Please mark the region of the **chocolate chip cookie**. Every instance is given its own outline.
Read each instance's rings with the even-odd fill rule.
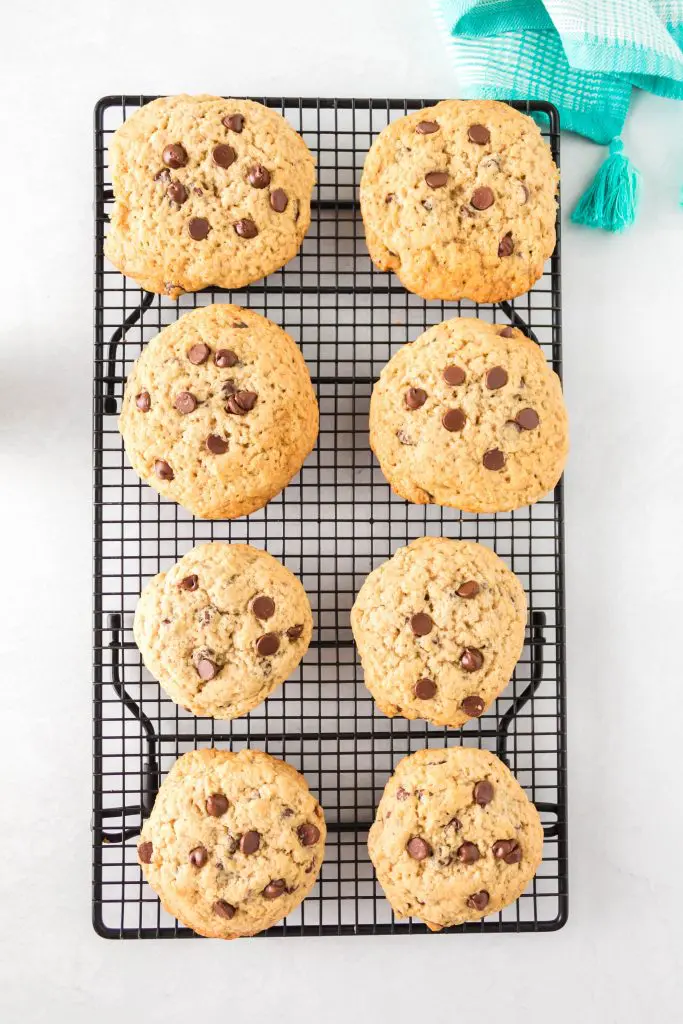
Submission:
[[[386,896],[398,918],[410,915],[422,919],[433,931],[481,918],[498,911],[518,898],[534,875],[542,859],[543,831],[538,813],[506,766],[489,751],[462,747],[421,750],[400,761],[386,786],[369,834],[369,853]]]
[[[465,297],[480,302],[496,302],[523,294],[542,276],[544,264],[555,248],[556,194],[559,174],[535,121],[501,102],[486,100],[448,100],[393,121],[377,136],[366,158],[360,186],[361,207],[370,257],[380,270],[393,270],[406,288],[427,299],[457,300]]]
[[[118,270],[137,281],[142,288],[175,298],[185,291],[195,291],[211,285],[236,290],[275,271],[296,255],[310,224],[310,200],[315,181],[314,162],[305,142],[279,113],[254,101],[183,95],[158,99],[137,110],[115,133],[108,148],[115,203],[105,244],[105,255]]]
[[[384,368],[372,394],[370,410],[370,443],[394,492],[411,502],[452,506],[465,511],[490,513],[513,510],[537,501],[559,482],[568,451],[568,424],[559,378],[549,367],[540,348],[518,330],[473,319],[454,318],[430,328],[413,342],[400,349]]]
[[[146,667],[175,702],[197,715],[228,719],[244,715],[271,694],[296,668],[308,648],[312,633],[312,616],[309,601],[299,580],[284,566],[265,551],[244,544],[210,543],[193,548],[173,568],[154,577],[142,592],[134,617],[134,635]]]
[[[507,685],[523,649],[526,619],[526,599],[522,584],[493,551],[477,543],[425,536],[400,549],[367,577],[351,610],[351,625],[363,667],[365,682],[381,710],[390,717],[397,715],[457,728],[483,713]]]
[[[318,434],[318,408],[306,364],[294,341],[276,325],[254,312],[231,305],[212,305],[192,311],[167,327],[147,345],[129,373],[119,423],[129,460],[139,476],[162,494],[203,518],[236,518],[261,508],[292,479],[313,447]]]
[[[237,753],[214,749],[194,750],[179,757],[161,786],[151,814],[144,824],[136,849],[142,872],[168,912],[202,936],[228,939],[253,935],[274,925],[298,906],[314,886],[323,859],[326,830],[323,812],[300,774],[293,767],[260,751],[244,749]]]

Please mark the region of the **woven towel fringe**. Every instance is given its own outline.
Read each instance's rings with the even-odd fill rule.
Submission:
[[[592,183],[578,201],[571,216],[573,223],[620,233],[634,222],[640,193],[640,174],[623,153],[623,144],[620,138],[616,138],[611,142],[609,155],[600,167]]]

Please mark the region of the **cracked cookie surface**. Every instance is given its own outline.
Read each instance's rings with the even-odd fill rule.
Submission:
[[[474,319],[454,318],[432,327],[394,354],[374,386],[370,406],[370,444],[392,489],[403,498],[416,503],[436,503],[471,512],[500,512],[516,509],[539,500],[556,485],[562,473],[568,451],[568,423],[559,377],[549,368],[540,346],[515,329]]]
[[[542,276],[544,264],[555,248],[556,193],[559,175],[548,146],[533,120],[501,102],[486,100],[448,100],[392,121],[373,142],[365,161],[360,188],[361,208],[370,256],[380,270],[393,270],[407,289],[427,299],[455,300],[465,298],[480,302],[496,302],[523,294]]]
[[[380,883],[397,917],[417,916],[434,930],[476,920],[498,911],[518,898],[534,875],[542,859],[543,831],[538,812],[507,767],[489,751],[463,747],[421,750],[400,761],[385,788],[369,835],[368,848]]]
[[[128,375],[119,424],[130,463],[141,478],[162,494],[202,518],[234,518],[258,510],[290,482],[313,447],[318,433],[318,407],[308,370],[296,343],[278,326],[255,312],[233,305],[217,304],[191,311],[167,327],[147,344]]]
[[[108,149],[115,201],[105,245],[105,255],[119,271],[135,279],[144,289],[175,298],[185,291],[194,291],[213,285],[236,290],[278,269],[296,255],[310,224],[310,201],[315,179],[313,158],[303,140],[278,112],[252,101],[181,95],[158,99],[137,110],[114,134]]]
[[[150,817],[144,822],[137,847],[140,869],[168,912],[202,936],[228,939],[253,935],[274,925],[298,906],[314,886],[323,859],[326,829],[323,811],[308,788],[306,781],[293,767],[262,752],[244,749],[237,753],[204,748],[183,754],[175,763],[160,788]]]
[[[308,648],[312,633],[312,616],[309,602],[301,582],[282,564],[265,551],[244,544],[210,543],[193,548],[169,570],[154,577],[145,587],[139,599],[134,618],[134,636],[146,667],[174,701],[196,715],[228,719],[242,716],[268,697],[296,668]]]
[[[523,649],[526,620],[526,599],[522,584],[493,551],[477,543],[425,536],[400,549],[366,578],[351,610],[351,625],[363,667],[365,683],[382,711],[390,717],[397,715],[457,728],[483,713],[507,685]]]

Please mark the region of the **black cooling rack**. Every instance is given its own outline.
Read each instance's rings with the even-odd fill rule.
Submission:
[[[152,96],[111,96],[99,101],[95,113],[94,579],[94,721],[93,920],[97,933],[110,938],[167,938],[193,935],[163,911],[138,869],[135,840],[162,778],[178,755],[198,746],[259,747],[302,770],[325,809],[329,833],[320,882],[299,909],[267,935],[426,933],[421,922],[396,921],[376,882],[366,849],[367,833],[386,780],[399,758],[418,749],[463,743],[495,750],[508,764],[540,810],[545,832],[543,864],[525,894],[510,908],[452,930],[462,932],[548,931],[563,926],[567,912],[567,874],[563,505],[562,484],[536,505],[506,514],[475,516],[436,506],[413,506],[393,496],[368,448],[368,405],[373,381],[395,350],[441,319],[463,314],[518,326],[539,343],[557,371],[561,370],[560,247],[531,293],[498,307],[424,301],[404,290],[395,277],[375,271],[367,255],[357,200],[359,175],[370,141],[390,120],[435,101],[259,98],[283,113],[312,149],[319,169],[312,223],[300,254],[283,269],[237,293],[209,290],[173,301],[142,291],[107,265],[102,254],[112,196],[107,154],[112,131]],[[318,395],[321,417],[319,442],[297,478],[261,511],[233,522],[201,522],[141,483],[126,462],[116,423],[127,372],[144,343],[185,311],[215,301],[231,301],[257,310],[285,328],[303,349]],[[366,573],[412,539],[427,534],[473,539],[493,547],[525,583],[530,609],[527,643],[510,685],[488,713],[458,731],[379,714],[364,684],[349,625],[349,609]],[[167,699],[143,667],[130,630],[136,599],[145,583],[196,544],[214,539],[246,541],[269,550],[302,579],[313,608],[317,631],[300,669],[258,709],[232,723],[192,717]],[[559,163],[559,119],[552,105],[536,102],[513,105],[535,116]]]

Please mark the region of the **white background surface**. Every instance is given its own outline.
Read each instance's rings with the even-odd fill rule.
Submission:
[[[682,535],[681,386],[683,382],[683,213],[676,204],[683,173],[683,105],[641,96],[627,125],[625,147],[645,176],[640,222],[625,238],[564,227],[565,388],[572,420],[573,450],[567,476],[568,633],[570,828],[570,921],[561,933],[543,936],[470,936],[301,939],[235,942],[115,943],[98,939],[90,927],[90,753],[92,178],[92,106],[102,94],[125,91],[337,95],[458,95],[457,81],[426,3],[419,0],[188,2],[18,0],[4,7],[0,39],[0,224],[0,421],[2,577],[0,588],[1,695],[0,1020],[6,1023],[236,1020],[253,1022],[465,1020],[632,1022],[681,1020],[683,830],[679,751],[683,702],[680,655]],[[602,158],[598,148],[570,136],[562,147],[565,209]]]

